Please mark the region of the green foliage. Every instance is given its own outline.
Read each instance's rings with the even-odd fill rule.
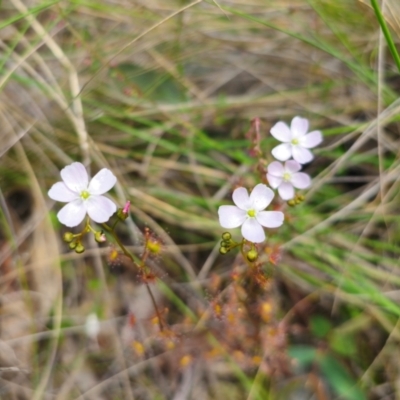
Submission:
[[[386,1],[387,12],[367,1],[298,0],[290,2],[256,0],[249,2],[203,2],[178,12],[190,2],[120,2],[77,0],[66,2],[24,2],[26,11],[12,1],[2,5],[0,74],[2,96],[0,165],[1,207],[1,296],[30,291],[30,296],[15,301],[17,309],[11,312],[25,322],[10,320],[13,327],[15,346],[30,342],[24,360],[34,373],[21,376],[21,387],[33,387],[35,400],[60,390],[62,399],[71,386],[70,397],[129,398],[127,387],[133,387],[135,398],[173,398],[165,387],[177,389],[189,381],[207,397],[238,398],[295,398],[305,385],[304,372],[315,374],[330,397],[361,400],[387,390],[386,396],[397,395],[396,374],[398,363],[393,347],[397,346],[400,284],[398,259],[400,254],[398,160],[400,117],[398,105],[398,26],[392,20],[397,2]],[[308,117],[312,128],[322,130],[325,141],[307,169],[314,181],[302,204],[289,209],[285,226],[271,234],[268,244],[282,248],[282,261],[266,266],[272,277],[268,299],[277,315],[285,315],[290,356],[295,360],[293,379],[270,369],[266,374],[261,344],[273,347],[274,335],[265,332],[257,339],[261,349],[250,348],[242,337],[245,324],[235,325],[233,335],[236,347],[262,354],[252,364],[236,360],[224,341],[208,334],[209,327],[217,330],[229,317],[208,321],[214,300],[227,301],[237,261],[235,249],[220,257],[217,246],[224,231],[217,222],[217,207],[226,202],[235,186],[252,187],[261,180],[275,140],[267,133],[276,120],[290,121],[296,114]],[[61,240],[64,230],[57,218],[58,205],[50,210],[46,192],[59,177],[59,169],[73,160],[85,159],[85,128],[88,133],[88,159],[93,173],[106,165],[115,171],[121,186],[111,195],[122,204],[129,197],[133,206],[132,218],[119,231],[136,255],[143,251],[136,229],[148,227],[166,242],[159,258],[150,259],[160,278],[152,287],[159,296],[157,300],[171,313],[180,337],[171,349],[160,351],[167,335],[153,336],[149,298],[135,266],[106,246],[97,251],[86,243],[83,255],[71,252]],[[257,172],[245,134],[255,116],[261,118],[261,147],[265,161]],[[210,343],[223,354],[215,363],[205,357],[185,369],[177,362],[189,348],[197,357]],[[21,218],[9,198],[15,187],[32,193],[29,217]],[[105,325],[97,343],[84,335],[83,323],[93,309]],[[382,28],[390,54],[379,60],[378,25]],[[135,340],[147,348],[143,355],[133,352]],[[217,289],[209,289],[216,275],[223,281]],[[34,17],[44,30],[38,32],[28,17]],[[92,389],[80,383],[80,376],[88,376]],[[8,326],[2,303],[2,333]],[[141,314],[136,321],[127,322],[127,314]],[[260,306],[261,300],[248,307],[253,314]],[[258,258],[266,259],[265,249],[257,248]],[[76,101],[82,104],[82,120]]]
[[[319,361],[319,365],[323,374],[336,393],[338,395],[348,400],[362,400],[366,399],[366,397],[359,387],[358,389],[355,379],[352,379],[346,371],[345,367],[332,356],[330,355],[324,355]]]
[[[361,400],[366,399],[366,397],[362,390],[358,387],[356,382],[346,370],[345,366],[337,360],[334,356],[329,353],[323,353],[310,346],[292,346],[289,350],[289,354],[293,357],[297,364],[303,368],[308,368],[312,366],[316,367],[326,381],[336,394],[347,400]]]
[[[310,318],[310,328],[311,332],[314,336],[318,338],[322,338],[326,337],[331,330],[332,329],[332,325],[330,321],[326,318],[320,315],[315,315]]]
[[[344,334],[339,331],[335,331],[329,339],[329,341],[331,348],[342,356],[347,357],[352,357],[356,355],[357,349],[355,339],[353,335],[349,334]]]

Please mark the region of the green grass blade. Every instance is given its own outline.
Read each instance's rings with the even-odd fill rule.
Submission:
[[[377,0],[371,0],[371,4],[375,12],[375,14],[379,23],[381,28],[384,35],[390,51],[396,64],[398,70],[400,73],[400,57],[398,53],[392,37],[385,20],[378,4]]]

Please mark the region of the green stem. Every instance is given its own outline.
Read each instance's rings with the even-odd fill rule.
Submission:
[[[395,45],[389,30],[385,20],[381,11],[377,0],[371,0],[371,4],[375,12],[376,17],[379,23],[391,53],[393,57],[397,67],[397,68],[400,73],[400,57],[398,53]]]
[[[112,230],[114,230],[117,225],[120,221],[120,220],[121,219],[117,218],[114,223],[112,227]]]

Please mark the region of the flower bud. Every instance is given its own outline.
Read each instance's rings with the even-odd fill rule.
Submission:
[[[129,216],[130,204],[131,204],[130,201],[127,201],[123,208],[119,208],[117,212],[117,216],[120,220],[125,221],[128,217]]]
[[[220,242],[220,246],[226,248],[228,248],[230,246],[230,242],[225,240],[224,240]]]
[[[125,205],[122,211],[123,213],[127,215],[129,214],[130,206],[131,202],[128,200]]]
[[[219,251],[221,255],[224,255],[228,253],[229,251],[229,249],[225,247],[220,247]]]
[[[301,194],[298,194],[297,196],[298,200],[302,201],[301,202],[305,200],[305,196]]]
[[[296,201],[293,199],[292,199],[288,201],[287,204],[292,207],[294,207],[296,205]]]
[[[256,261],[258,257],[258,253],[255,249],[251,249],[247,254],[247,257],[248,261],[252,262]]]
[[[127,219],[128,215],[129,214],[124,213],[122,208],[119,208],[117,211],[117,216],[121,221],[125,221]]]
[[[75,252],[79,254],[83,253],[85,251],[85,247],[80,243],[78,243],[75,248]]]
[[[225,241],[229,241],[231,238],[231,234],[228,232],[224,232],[222,235],[222,239]]]
[[[104,231],[96,231],[94,237],[95,235],[95,238],[96,242],[101,243],[105,242],[106,241],[106,237],[103,232]]]
[[[69,232],[65,232],[63,236],[63,240],[67,243],[73,242],[71,241],[75,238],[74,237],[73,233]]]
[[[72,250],[76,248],[77,244],[77,243],[75,240],[74,242],[70,242],[69,244],[69,248]]]

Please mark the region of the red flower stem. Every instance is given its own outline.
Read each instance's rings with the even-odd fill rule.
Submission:
[[[104,223],[100,225],[112,235],[114,239],[124,254],[141,270],[146,267],[143,261],[136,256],[127,249],[122,243],[113,228]],[[145,281],[144,283],[150,297],[156,314],[158,319],[158,324],[161,332],[164,330],[160,312],[159,311],[155,299],[148,282]],[[116,223],[114,226],[115,227]]]

